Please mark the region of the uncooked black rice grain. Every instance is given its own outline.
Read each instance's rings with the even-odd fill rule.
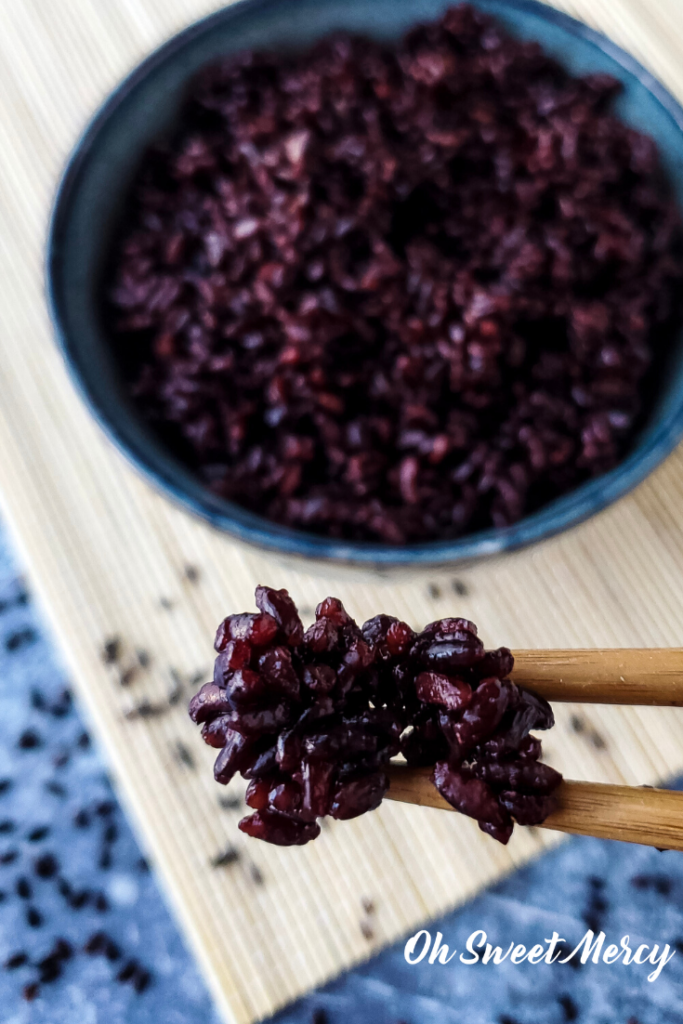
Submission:
[[[572,1022],[577,1020],[579,1016],[579,1010],[577,1005],[573,999],[567,994],[563,994],[558,997],[558,1002],[562,1008],[563,1012],[563,1018],[565,1022]]]
[[[121,653],[121,640],[119,636],[112,636],[104,641],[102,648],[102,660],[107,664],[112,664],[118,661]]]
[[[6,970],[15,970],[27,964],[29,959],[27,953],[23,951],[19,951],[9,956],[3,965]]]
[[[188,747],[182,741],[178,740],[175,744],[174,751],[178,762],[187,768],[193,770],[196,768],[196,763],[192,754]]]
[[[230,810],[237,810],[241,808],[243,802],[239,796],[235,795],[219,796],[219,804],[223,809]]]
[[[261,870],[256,864],[252,863],[249,867],[250,876],[252,880],[256,885],[260,886],[266,883],[263,874]]]
[[[17,879],[15,886],[16,892],[19,897],[26,900],[31,899],[32,895],[32,889],[28,879],[22,876]]]
[[[138,649],[136,653],[139,665],[143,670],[148,668],[151,663],[151,657],[148,651],[144,649]]]
[[[179,703],[182,698],[184,690],[183,682],[176,670],[171,669],[169,674],[170,674],[172,682],[171,688],[169,690],[167,699],[170,706],[174,706]]]
[[[661,895],[668,896],[671,892],[673,885],[673,880],[664,875],[658,874],[639,874],[631,878],[631,884],[634,888],[642,890],[652,889]]]
[[[56,796],[63,798],[67,797],[67,788],[60,783],[53,780],[46,780],[44,784],[46,790]]]
[[[70,907],[75,910],[80,910],[91,903],[92,895],[88,890],[73,891],[68,898],[68,902]]]
[[[61,895],[68,901],[71,897],[73,890],[71,885],[67,879],[60,877],[58,880],[58,889]]]
[[[92,934],[85,943],[83,951],[89,955],[96,955],[104,953],[108,939],[105,933],[100,931]]]
[[[62,967],[59,958],[49,955],[38,962],[37,966],[39,970],[39,979],[42,984],[54,982],[59,978],[62,972]]]
[[[606,741],[602,735],[596,730],[592,730],[590,734],[590,739],[591,743],[596,750],[602,750],[606,749],[607,745]]]
[[[611,107],[622,85],[605,73],[574,77],[535,43],[512,38],[492,19],[462,4],[393,45],[338,33],[301,54],[239,52],[198,73],[174,133],[143,159],[111,257],[105,317],[133,399],[158,435],[215,493],[289,527],[333,537],[393,545],[458,537],[481,528],[506,526],[615,466],[627,454],[652,402],[667,352],[681,321],[683,267],[680,216],[652,140],[619,120]]]
[[[240,852],[234,847],[231,846],[213,858],[211,862],[212,867],[216,868],[228,866],[237,862],[240,858]]]
[[[33,906],[28,906],[26,913],[26,920],[28,925],[33,928],[41,927],[43,923],[43,915]]]
[[[166,705],[158,703],[153,703],[145,699],[137,705],[124,713],[124,717],[129,720],[142,719],[147,719],[163,715],[167,710]]]
[[[150,986],[152,979],[151,973],[144,968],[138,966],[132,980],[133,987],[137,994],[142,994]]]
[[[49,826],[38,826],[30,831],[27,835],[28,842],[36,843],[42,841],[49,835],[50,831]]]
[[[103,842],[107,844],[114,843],[118,837],[118,826],[113,822],[109,822],[106,826],[103,833]]]
[[[74,949],[70,942],[58,936],[53,945],[52,955],[60,959],[65,960],[71,959],[74,954]]]
[[[121,671],[119,675],[119,684],[124,687],[130,686],[138,672],[139,665],[132,665]]]
[[[116,979],[121,983],[125,983],[131,980],[135,976],[137,969],[137,963],[133,960],[129,960],[122,967],[117,974]]]
[[[604,879],[593,875],[589,880],[589,893],[587,907],[581,916],[587,926],[593,930],[596,934],[601,931],[604,921],[605,916],[609,909],[609,904],[603,893],[605,885]]]
[[[39,734],[34,729],[27,729],[19,736],[18,745],[20,749],[25,750],[37,749],[43,745],[43,741]]]
[[[49,879],[54,877],[57,873],[59,869],[59,863],[54,855],[50,853],[46,853],[36,859],[34,863],[34,871],[37,876],[43,879]]]
[[[71,712],[73,705],[73,700],[71,692],[67,689],[63,689],[56,699],[50,704],[48,709],[50,714],[54,717],[60,718],[65,717]]]
[[[5,647],[7,651],[11,653],[19,650],[24,647],[31,645],[37,641],[38,635],[36,631],[31,627],[27,627],[10,634],[5,640]]]
[[[105,957],[111,962],[118,960],[122,956],[120,949],[114,941],[108,938],[104,950]]]
[[[41,691],[35,689],[31,691],[30,702],[32,707],[36,710],[44,711],[47,705],[44,695]]]
[[[94,895],[94,906],[97,911],[101,913],[107,912],[110,909],[108,901],[104,893],[99,892]]]

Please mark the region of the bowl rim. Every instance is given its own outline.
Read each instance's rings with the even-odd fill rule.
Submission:
[[[491,528],[452,539],[397,546],[332,538],[282,526],[225,499],[220,499],[202,486],[198,497],[188,493],[176,477],[170,458],[167,465],[154,465],[139,438],[103,411],[81,366],[78,351],[67,329],[60,271],[61,248],[67,231],[73,198],[102,129],[143,80],[197,38],[252,11],[273,9],[285,0],[235,0],[231,4],[192,23],[151,51],[109,94],[88,121],[73,148],[57,184],[48,225],[45,261],[45,283],[48,311],[54,335],[72,381],[91,415],[114,445],[146,481],[182,508],[239,540],[259,548],[310,559],[380,567],[444,567],[512,551],[552,537],[587,520],[637,487],[674,449],[683,436],[683,394],[639,446],[610,471],[584,483],[530,515],[505,528]],[[487,7],[528,13],[552,23],[603,51],[642,85],[660,105],[678,131],[683,133],[683,107],[658,79],[625,50],[596,29],[538,0],[486,0]]]

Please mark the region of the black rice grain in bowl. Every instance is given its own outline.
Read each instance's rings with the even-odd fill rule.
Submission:
[[[515,662],[508,648],[486,651],[474,624],[462,618],[442,618],[416,634],[409,625],[388,615],[377,615],[359,627],[336,598],[328,597],[317,606],[314,623],[305,631],[289,592],[258,585],[255,596],[258,613],[231,614],[217,629],[214,675],[190,701],[189,713],[208,745],[220,749],[214,767],[215,781],[227,785],[238,772],[249,781],[245,802],[254,812],[240,821],[239,828],[248,835],[279,845],[303,845],[320,834],[319,818],[352,819],[378,807],[390,784],[385,770],[391,758],[401,753],[409,765],[434,765],[433,782],[452,807],[478,821],[480,829],[506,844],[516,822],[526,825],[540,824],[555,807],[554,792],[563,777],[539,760],[542,743],[529,732],[554,725],[553,712],[545,700],[521,688],[508,678]]]
[[[683,263],[679,215],[662,174],[655,144],[610,112],[620,84],[606,74],[572,77],[536,44],[509,38],[491,18],[459,5],[394,46],[338,34],[300,55],[243,52],[201,72],[193,83],[174,136],[146,154],[133,185],[123,230],[112,257],[106,303],[115,346],[138,406],[167,444],[214,492],[282,524],[324,535],[399,545],[508,525],[618,463],[633,441],[671,335],[679,325]]]

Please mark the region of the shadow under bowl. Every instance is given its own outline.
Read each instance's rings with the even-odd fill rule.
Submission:
[[[683,333],[671,348],[652,409],[627,457],[615,469],[583,485],[508,528],[485,530],[456,539],[396,547],[333,539],[283,527],[213,494],[158,439],[130,400],[103,323],[100,285],[131,182],[147,146],[169,133],[183,101],[188,82],[201,66],[228,53],[247,48],[302,50],[333,30],[344,29],[384,39],[397,38],[416,23],[437,18],[452,3],[448,0],[242,0],[186,29],[146,59],[114,92],[93,119],[75,149],[59,187],[50,228],[47,258],[48,294],[56,334],[68,367],[88,406],[111,440],[158,489],[193,513],[242,540],[283,554],[373,566],[436,567],[479,558],[521,547],[566,530],[605,508],[640,482],[670,453],[683,434]],[[624,89],[615,107],[624,122],[654,137],[679,205],[683,208],[683,109],[658,81],[629,55],[599,33],[553,9],[532,0],[472,0],[475,8],[495,16],[513,36],[536,40],[574,74],[606,72],[621,80]]]

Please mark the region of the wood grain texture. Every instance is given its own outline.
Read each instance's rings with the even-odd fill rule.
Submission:
[[[537,828],[640,844],[659,848],[683,851],[683,792],[649,787],[639,787],[564,780],[555,792],[559,807]],[[391,784],[387,798],[401,803],[453,812],[453,808],[432,784],[432,768],[409,768],[403,764],[390,765],[389,774]]]
[[[664,789],[619,786],[581,782],[565,782],[558,789],[559,808],[540,827],[574,834],[595,836],[679,851],[683,850],[683,793]]]
[[[464,899],[554,842],[553,834],[519,829],[508,848],[499,847],[463,817],[389,803],[362,821],[329,825],[320,840],[303,849],[279,850],[246,839],[235,828],[240,811],[220,809],[211,773],[212,752],[203,747],[183,708],[191,676],[210,668],[213,627],[226,613],[250,607],[256,582],[288,587],[309,618],[318,599],[336,593],[359,620],[385,610],[418,625],[445,614],[461,614],[481,624],[486,643],[517,648],[547,647],[676,646],[683,641],[683,458],[680,451],[631,496],[581,528],[526,552],[457,573],[466,594],[452,588],[453,576],[397,578],[289,563],[240,546],[170,505],[135,474],[91,421],[67,376],[51,335],[43,299],[42,260],[48,212],[60,168],[90,113],[145,53],[182,27],[218,6],[209,0],[1,0],[0,69],[0,485],[3,506],[93,726],[98,732],[126,803],[227,1020],[249,1024]],[[613,783],[649,784],[683,770],[683,724],[675,711],[645,708],[567,707],[559,708],[557,728],[545,744],[546,759],[570,777]],[[683,98],[683,10],[677,0],[566,0],[562,8],[603,29],[633,52]],[[139,647],[151,652],[152,664],[125,688],[100,656],[103,640],[114,633],[122,637],[126,665]],[[140,701],[163,702],[174,687],[171,669],[184,681],[183,698],[163,716],[128,720],[124,713]],[[361,900],[371,897],[377,908],[371,940],[360,931]],[[235,865],[215,871],[209,861],[230,843],[243,855]],[[193,771],[175,757],[178,740],[194,753],[199,770]],[[183,573],[188,562],[201,571],[195,585]],[[253,865],[263,874],[264,885],[254,883]]]
[[[515,682],[552,702],[560,702],[683,707],[683,648],[636,648],[630,649],[614,648],[610,649],[528,650],[514,651],[515,664],[512,676]]]

